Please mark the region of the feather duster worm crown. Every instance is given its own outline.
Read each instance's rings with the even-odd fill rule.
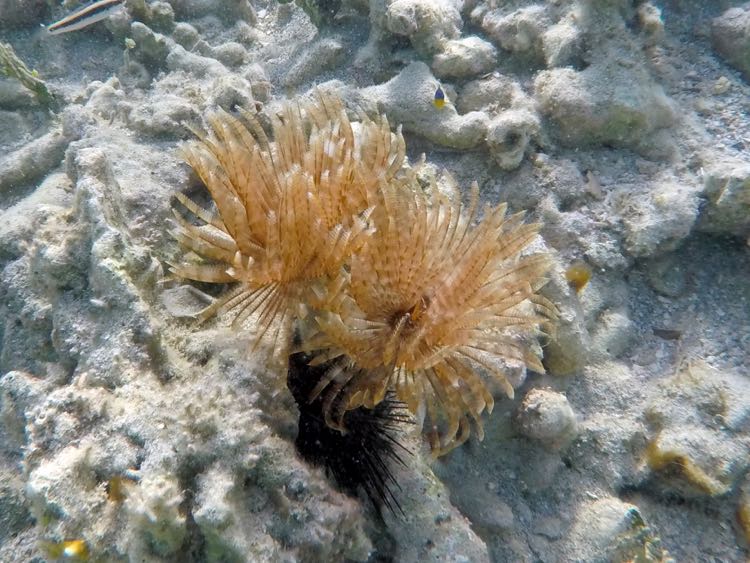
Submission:
[[[173,274],[190,280],[218,283],[238,282],[238,286],[206,309],[198,320],[205,320],[221,310],[235,312],[234,327],[240,326],[254,314],[258,315],[256,343],[269,331],[285,351],[291,322],[298,304],[310,301],[309,291],[319,279],[337,275],[344,261],[361,246],[368,232],[367,217],[379,184],[390,182],[404,163],[405,145],[399,129],[394,135],[384,115],[375,121],[363,117],[357,137],[339,99],[318,91],[313,101],[287,104],[272,120],[272,140],[266,134],[255,116],[243,111],[244,122],[221,110],[208,117],[209,131],[183,148],[184,157],[205,184],[216,207],[216,213],[202,208],[182,194],[177,196],[178,201],[203,223],[197,226],[176,210],[177,229],[173,233],[185,248],[200,256],[199,261],[172,265]]]
[[[473,226],[477,209],[478,189],[475,183],[469,207],[463,206],[455,189],[452,199],[444,195],[429,197],[412,181],[394,181],[381,187],[371,220],[375,230],[349,262],[351,267],[328,285],[325,309],[316,316],[320,331],[307,342],[307,348],[321,350],[316,361],[339,360],[313,390],[311,399],[323,393],[325,418],[328,425],[341,427],[345,411],[361,406],[373,408],[392,388],[413,414],[424,413],[426,430],[434,453],[439,456],[465,441],[469,437],[472,419],[480,440],[483,436],[481,413],[493,409],[493,397],[474,367],[482,368],[501,384],[510,398],[514,390],[497,364],[505,358],[518,359],[537,371],[544,372],[539,360],[518,337],[526,333],[534,333],[556,315],[555,305],[537,293],[549,263],[545,255],[520,256],[521,251],[537,236],[540,225],[523,223],[523,214],[506,216],[506,205],[485,208],[482,220]]]
[[[184,211],[175,211],[175,236],[193,255],[191,260],[171,268],[176,275],[196,281],[237,284],[199,316],[202,321],[221,311],[234,311],[234,327],[255,316],[256,346],[267,333],[280,356],[289,349],[291,322],[303,311],[313,310],[300,325],[305,334],[300,350],[314,355],[310,371],[317,379],[307,400],[319,406],[326,426],[344,431],[347,410],[376,408],[392,393],[423,421],[434,453],[440,455],[467,440],[473,426],[480,440],[483,436],[481,415],[494,407],[486,376],[496,380],[511,397],[514,391],[500,367],[505,359],[515,359],[542,373],[541,361],[530,351],[529,341],[557,315],[553,304],[537,293],[549,264],[545,255],[523,255],[523,251],[537,235],[540,225],[524,223],[522,214],[506,215],[506,206],[487,207],[478,221],[478,188],[474,184],[469,205],[463,204],[455,185],[444,195],[433,185],[429,192],[422,191],[415,170],[404,169],[405,145],[399,129],[394,135],[385,116],[350,123],[340,99],[320,91],[312,101],[286,104],[273,119],[270,139],[255,116],[244,111],[241,120],[221,111],[208,116],[208,131],[182,149],[186,159],[207,187],[217,209],[207,210],[183,195],[176,196]]]

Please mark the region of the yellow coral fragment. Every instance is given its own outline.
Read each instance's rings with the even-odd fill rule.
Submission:
[[[698,490],[713,496],[718,496],[728,492],[729,487],[709,475],[684,454],[678,451],[659,448],[658,437],[649,443],[646,449],[646,462],[653,471],[677,471],[684,479]]]
[[[744,536],[746,542],[750,544],[750,495],[745,494],[741,497],[737,512],[737,518]]]
[[[115,476],[108,480],[106,487],[107,497],[111,502],[120,503],[125,500],[127,493],[126,494],[127,488],[133,483],[130,479],[120,476]]]
[[[89,557],[89,552],[87,543],[81,539],[58,542],[42,542],[41,545],[42,548],[50,558],[77,561],[86,561]]]
[[[592,275],[592,269],[585,263],[580,261],[574,263],[566,270],[565,275],[566,280],[571,287],[578,293],[579,293],[583,290],[590,280]]]

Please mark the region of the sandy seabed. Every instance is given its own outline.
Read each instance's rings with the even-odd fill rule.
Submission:
[[[62,542],[82,540],[92,561],[747,561],[750,536],[750,26],[750,5],[737,2],[594,0],[387,0],[289,3],[237,0],[128,0],[108,18],[80,31],[53,36],[41,28],[78,8],[39,0],[0,0],[0,37],[45,82],[55,101],[38,98],[11,75],[0,83],[0,561],[49,561]],[[262,367],[247,351],[247,335],[221,321],[195,327],[189,318],[212,290],[169,279],[165,270],[184,253],[169,232],[174,193],[207,199],[177,150],[210,110],[243,107],[268,118],[284,100],[309,95],[315,86],[337,93],[354,115],[382,113],[403,130],[411,163],[426,154],[424,173],[439,184],[449,172],[464,189],[477,180],[483,202],[504,202],[544,224],[538,246],[551,254],[554,264],[543,292],[561,310],[556,336],[542,348],[547,375],[515,370],[515,400],[498,391],[494,413],[484,416],[485,435],[434,461],[416,426],[403,428],[403,442],[413,452],[405,467],[394,467],[403,515],[386,513],[381,523],[366,500],[344,496],[319,468],[309,467],[294,450],[298,409],[285,387],[284,369]],[[568,268],[579,262],[591,269],[591,281],[578,293],[565,279]],[[432,102],[439,84],[449,101],[440,109]]]

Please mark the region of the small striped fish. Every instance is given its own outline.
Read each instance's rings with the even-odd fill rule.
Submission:
[[[117,8],[124,4],[125,0],[99,0],[48,26],[47,29],[49,33],[54,35],[82,29],[109,16]]]

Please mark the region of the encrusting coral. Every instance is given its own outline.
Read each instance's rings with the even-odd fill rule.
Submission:
[[[256,344],[272,328],[273,342],[286,352],[292,320],[300,318],[304,336],[300,349],[313,355],[312,365],[331,365],[310,392],[309,401],[321,401],[326,425],[344,432],[344,413],[362,407],[373,410],[392,390],[414,416],[423,417],[433,452],[439,456],[465,441],[471,433],[470,418],[482,440],[482,412],[493,410],[493,397],[477,367],[495,379],[512,398],[514,390],[501,369],[504,359],[520,360],[535,371],[545,371],[527,342],[557,314],[554,305],[538,293],[549,265],[546,255],[521,253],[537,236],[540,225],[523,223],[523,214],[506,215],[506,206],[486,207],[477,222],[478,188],[475,183],[469,205],[464,205],[455,185],[444,194],[434,185],[426,191],[420,187],[415,170],[404,167],[405,146],[400,131],[393,135],[384,116],[375,121],[365,118],[354,128],[337,98],[319,91],[314,102],[288,104],[273,120],[273,141],[268,139],[254,116],[244,113],[246,125],[223,111],[209,117],[210,132],[184,149],[186,159],[206,185],[219,212],[216,216],[180,194],[177,199],[205,224],[197,227],[177,212],[177,239],[208,262],[172,266],[176,275],[195,280],[220,283],[239,282],[239,286],[203,312],[202,320],[221,310],[236,310],[235,325],[240,325],[258,310]]]
[[[404,163],[405,146],[399,130],[394,136],[384,116],[377,121],[363,119],[357,138],[340,100],[319,91],[314,102],[288,104],[273,119],[273,140],[269,140],[255,116],[243,111],[246,125],[222,110],[208,117],[211,131],[183,149],[185,158],[209,190],[218,213],[208,212],[180,193],[176,198],[205,224],[197,227],[175,211],[179,227],[174,233],[179,242],[209,262],[172,265],[173,274],[196,281],[219,283],[239,282],[239,286],[203,312],[200,320],[205,320],[220,310],[236,310],[235,327],[259,311],[257,343],[273,327],[273,344],[280,342],[283,353],[296,308],[311,299],[309,291],[321,277],[337,275],[345,259],[361,246],[368,232],[367,216],[379,182],[389,182]]]

